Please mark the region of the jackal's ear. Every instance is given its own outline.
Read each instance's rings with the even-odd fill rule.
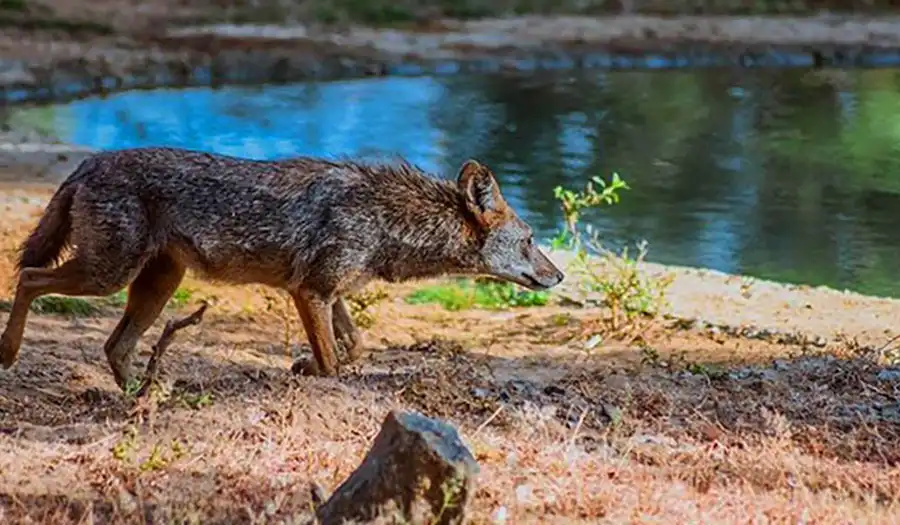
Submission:
[[[492,172],[485,166],[474,160],[470,159],[463,163],[459,171],[458,184],[468,203],[477,213],[499,212],[505,205],[499,186]]]

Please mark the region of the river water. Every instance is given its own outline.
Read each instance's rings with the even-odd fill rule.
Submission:
[[[424,168],[452,177],[461,161],[473,156],[495,168],[507,199],[544,239],[552,236],[562,221],[552,190],[559,185],[579,187],[592,176],[607,178],[616,171],[632,186],[619,204],[584,217],[614,250],[644,239],[649,242],[649,261],[702,267],[784,281],[845,288],[878,295],[900,296],[900,282],[895,277],[900,259],[900,70],[707,69],[696,71],[565,72],[510,76],[393,77],[312,84],[129,92],[60,105],[13,109],[3,117],[15,129],[32,130],[76,144],[100,148],[172,145],[256,158],[304,155],[383,157],[400,154]]]

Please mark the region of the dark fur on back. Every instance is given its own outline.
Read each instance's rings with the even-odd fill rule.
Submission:
[[[143,148],[101,153],[85,161],[58,190],[34,234],[25,242],[20,267],[46,266],[57,258],[71,230],[68,216],[74,197],[85,224],[80,235],[112,240],[126,233],[130,241],[143,240],[142,252],[153,254],[163,249],[174,249],[190,267],[212,279],[238,283],[258,282],[282,287],[307,283],[327,295],[372,278],[395,281],[449,272],[472,270],[478,266],[478,231],[471,226],[463,194],[454,182],[437,179],[406,163],[378,164],[305,158],[276,161],[259,161],[172,148]]]

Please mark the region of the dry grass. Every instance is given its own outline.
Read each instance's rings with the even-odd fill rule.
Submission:
[[[0,515],[2,523],[293,523],[309,511],[309,482],[334,489],[360,462],[388,409],[402,406],[456,423],[483,468],[480,487],[474,501],[474,522],[539,523],[894,523],[900,506],[900,386],[869,353],[839,342],[822,348],[716,333],[672,319],[652,321],[639,336],[584,350],[584,339],[595,332],[600,309],[551,306],[503,312],[470,310],[451,313],[428,306],[409,306],[402,299],[415,285],[386,288],[389,297],[371,307],[376,322],[365,334],[373,353],[338,379],[298,378],[288,372],[303,332],[285,341],[283,311],[266,309],[266,300],[255,289],[216,287],[191,280],[194,300],[217,297],[203,324],[180,332],[162,365],[167,386],[149,402],[131,401],[117,391],[100,349],[120,313],[110,306],[91,318],[32,315],[19,363],[0,377]],[[17,244],[31,223],[3,224],[0,247],[7,250]],[[164,324],[161,320],[142,341],[143,360]],[[5,290],[12,253],[4,250],[0,263]],[[848,310],[842,330],[852,336],[855,316]],[[671,302],[692,300],[683,292]]]

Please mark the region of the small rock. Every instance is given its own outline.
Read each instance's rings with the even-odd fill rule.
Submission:
[[[27,67],[27,63],[16,60],[0,60],[0,84],[5,85],[31,85],[35,83],[36,79],[34,75]]]
[[[778,375],[775,371],[767,369],[757,371],[757,376],[761,379],[771,382],[778,380]]]
[[[762,369],[750,367],[746,367],[733,371],[728,374],[728,377],[733,380],[746,380],[750,378],[756,378],[767,381],[773,382],[778,379],[778,374],[774,370],[768,369]]]
[[[900,423],[900,403],[895,403],[888,406],[882,407],[880,411],[880,415],[883,420],[888,421],[895,423]]]
[[[536,392],[535,385],[527,381],[515,379],[507,381],[505,385],[504,392],[508,397],[516,396],[528,398],[532,398]]]
[[[316,517],[322,523],[373,523],[377,518],[401,512],[396,518],[405,523],[424,523],[461,524],[466,521],[468,505],[475,491],[475,479],[480,468],[452,425],[412,412],[391,411],[388,415],[363,462],[336,490],[326,502],[316,510]],[[442,487],[439,491],[421,491],[422,486]]]
[[[537,411],[539,415],[542,419],[546,421],[550,420],[555,419],[556,415],[559,410],[557,406],[552,404],[548,404],[540,407]]]
[[[479,388],[473,388],[471,392],[473,397],[477,398],[478,399],[483,399],[488,398],[489,394],[485,389]]]
[[[675,321],[674,326],[679,329],[686,330],[691,330],[697,327],[698,323],[698,320],[694,318],[684,318],[680,319],[676,318]],[[672,318],[672,315],[666,314],[663,318]]]
[[[877,375],[877,379],[881,381],[900,381],[900,369],[892,368],[888,368],[880,371]]]
[[[753,372],[752,370],[744,368],[736,370],[729,373],[728,377],[733,380],[743,380],[748,378]]]
[[[584,343],[584,350],[591,350],[597,346],[603,341],[603,337],[599,335],[593,335],[589,340]]]
[[[687,381],[693,378],[694,374],[688,370],[684,370],[679,372],[676,374],[676,380],[683,381]]]
[[[776,370],[781,371],[785,371],[789,370],[790,366],[785,360],[780,359],[776,359],[773,363],[773,368]]]
[[[118,508],[126,515],[135,513],[138,509],[138,504],[136,498],[126,489],[120,486],[118,492]]]
[[[508,454],[506,458],[506,465],[510,468],[514,468],[518,466],[519,456],[517,452],[513,451]]]
[[[515,488],[516,499],[518,504],[526,504],[530,501],[532,494],[532,490],[530,485],[524,484],[519,486]]]
[[[249,426],[254,426],[259,424],[266,418],[266,414],[264,411],[257,409],[253,409],[248,416],[247,422]]]
[[[618,407],[612,404],[604,403],[602,407],[604,413],[610,420],[613,426],[617,425],[621,423],[623,419],[623,414],[622,410]]]
[[[565,395],[566,391],[562,388],[556,385],[549,385],[543,389],[544,394],[552,396],[557,395]]]
[[[672,438],[665,436],[641,435],[636,435],[631,440],[634,444],[649,445],[655,445],[669,447],[673,448],[677,446],[677,442]]]
[[[605,389],[613,391],[621,391],[630,389],[631,383],[628,377],[623,374],[614,373],[602,379],[602,385]]]

